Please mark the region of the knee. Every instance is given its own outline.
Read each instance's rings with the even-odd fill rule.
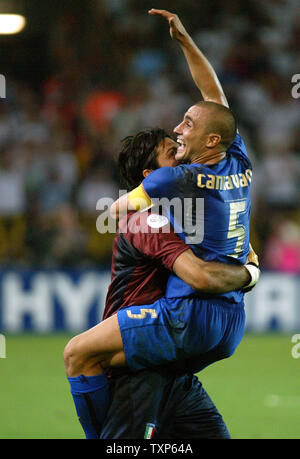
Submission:
[[[215,354],[213,359],[215,362],[218,361],[229,358],[230,357],[233,355],[236,349],[236,347],[231,346],[228,346],[224,347]]]
[[[84,364],[84,356],[82,355],[81,344],[81,339],[79,335],[72,338],[67,344],[64,350],[63,356],[64,360],[65,368],[67,376],[70,377],[81,375]]]
[[[231,357],[234,353],[236,349],[235,347],[229,347],[224,353],[222,357],[222,359],[225,359]]]

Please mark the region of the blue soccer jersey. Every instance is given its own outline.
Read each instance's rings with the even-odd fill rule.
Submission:
[[[174,168],[166,167],[153,171],[143,182],[144,189],[152,200],[158,200],[168,213],[171,222],[175,230],[184,241],[191,247],[195,254],[207,261],[217,261],[231,263],[244,264],[249,251],[250,186],[252,174],[252,169],[243,140],[238,133],[236,138],[228,150],[225,158],[216,164],[212,165],[199,164],[181,165]],[[180,278],[172,274],[167,284],[166,297],[172,298],[193,295],[199,295],[206,298],[210,296],[194,290]],[[232,303],[242,303],[244,293],[240,290],[223,294],[218,296],[223,298]]]

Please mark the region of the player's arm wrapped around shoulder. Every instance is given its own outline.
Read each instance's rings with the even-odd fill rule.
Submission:
[[[164,198],[173,198],[177,192],[177,185],[183,174],[180,167],[162,167],[151,172],[138,187],[128,193],[128,210],[142,210],[148,207],[155,202],[155,199]]]
[[[128,198],[129,210],[142,210],[150,206],[151,204],[151,200],[145,190],[142,183],[138,187],[133,190],[128,194]]]
[[[242,290],[246,293],[252,290],[255,286],[259,280],[261,272],[259,268],[259,262],[257,254],[255,252],[250,243],[250,251],[246,262],[245,267],[248,271],[251,277],[251,280],[248,285],[246,285]]]
[[[111,217],[117,220],[121,218],[126,215],[128,211],[132,211],[132,210],[136,211],[145,209],[151,205],[151,200],[145,191],[142,184],[133,190],[123,195],[116,201],[112,204],[109,210]]]
[[[180,186],[180,182],[184,174],[181,166],[175,167],[163,167],[153,171],[143,181],[140,185],[130,192],[125,194],[112,204],[110,208],[110,216],[115,219],[119,219],[129,211],[133,210],[136,211],[145,209],[153,204],[154,200],[158,198],[163,198],[172,199],[178,192],[178,186]]]

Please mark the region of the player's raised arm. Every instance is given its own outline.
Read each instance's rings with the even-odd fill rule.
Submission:
[[[194,81],[201,93],[204,100],[218,103],[227,107],[229,106],[221,85],[217,76],[213,68],[202,52],[199,49],[185,29],[177,15],[166,10],[152,9],[149,12],[150,15],[155,15],[163,17],[169,22],[171,39],[177,40],[185,56]]]

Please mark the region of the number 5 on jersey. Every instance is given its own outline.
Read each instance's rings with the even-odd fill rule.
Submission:
[[[227,238],[237,238],[237,240],[234,253],[229,255],[232,257],[237,258],[243,250],[246,234],[245,228],[243,224],[238,224],[238,220],[241,214],[245,213],[247,204],[245,199],[240,201],[236,201],[230,202],[230,213],[228,231]]]
[[[127,312],[128,317],[134,319],[142,319],[146,318],[146,314],[150,314],[152,319],[157,318],[157,313],[155,309],[151,309],[141,308],[140,313],[141,314],[133,314],[129,309]]]

